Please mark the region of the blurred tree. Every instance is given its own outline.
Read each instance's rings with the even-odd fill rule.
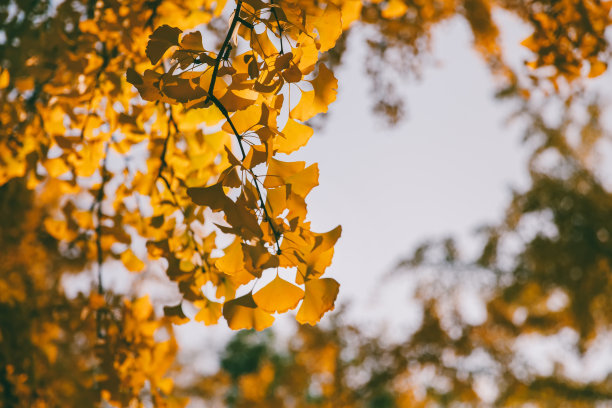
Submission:
[[[342,228],[323,233],[311,232],[305,198],[318,183],[318,166],[277,159],[306,145],[313,132],[307,121],[325,112],[336,97],[337,81],[330,67],[340,63],[350,29],[368,27],[368,57],[364,64],[373,81],[375,108],[393,123],[402,117],[401,99],[392,92],[390,69],[415,71],[435,26],[454,17],[465,19],[473,31],[474,43],[501,82],[502,94],[520,99],[531,113],[533,95],[553,95],[566,101],[568,113],[584,78],[598,76],[606,70],[609,53],[605,32],[610,23],[610,2],[579,0],[516,2],[487,0],[379,1],[238,0],[226,8],[226,1],[8,1],[0,4],[0,180],[6,227],[2,229],[6,260],[0,274],[3,359],[0,370],[3,401],[7,406],[65,405],[65,401],[104,400],[111,405],[179,405],[185,402],[174,398],[169,372],[177,346],[169,323],[181,324],[191,319],[215,325],[222,315],[232,329],[270,327],[276,314],[297,308],[297,322],[314,324],[333,307],[340,285],[325,275]],[[499,274],[510,281],[496,307],[500,316],[524,301],[528,326],[545,333],[566,324],[579,332],[583,350],[595,336],[607,309],[606,279],[591,274],[606,269],[607,226],[580,227],[606,213],[606,205],[582,203],[583,197],[606,197],[606,191],[583,166],[598,140],[596,126],[585,127],[580,150],[566,143],[564,128],[548,128],[541,117],[534,128],[547,136],[544,151],[553,148],[569,161],[558,174],[534,172],[534,186],[550,194],[517,195],[507,226],[492,233],[495,238],[517,227],[525,214],[553,212],[555,222],[573,222],[557,232],[572,235],[567,241],[540,238],[519,258],[521,267]],[[147,297],[116,293],[107,285],[105,271],[121,262],[123,272],[143,273],[149,260],[157,260],[179,293],[158,318]],[[533,33],[522,43],[534,53],[525,71],[514,72],[506,65],[493,12],[504,9],[531,26]],[[547,299],[553,289],[570,300],[571,313],[531,318],[532,296]],[[70,300],[63,292],[64,276],[74,270],[92,270],[91,290]],[[557,281],[574,258],[555,255],[555,264],[546,264],[547,251],[566,250],[587,239],[590,244],[570,278]],[[495,242],[492,237],[481,266],[497,272]],[[273,372],[258,369],[247,382],[272,381]],[[391,394],[374,393],[370,404],[381,407],[392,399]],[[255,292],[255,282],[265,275],[274,279]],[[577,221],[572,217],[574,205],[589,213]],[[308,395],[327,395],[325,382]],[[563,193],[568,183],[576,183],[578,194]],[[521,274],[538,277],[533,288]],[[227,29],[218,24],[232,11]],[[253,396],[266,387],[250,387]],[[571,292],[580,279],[580,294]]]
[[[364,334],[359,328],[342,323],[342,312],[316,328],[300,326],[287,344],[279,346],[269,333],[242,332],[228,345],[222,361],[249,361],[248,369],[236,369],[236,365],[222,363],[219,373],[199,380],[187,392],[206,396],[206,401],[226,401],[228,406],[359,407],[483,406],[591,407],[606,406],[612,399],[612,366],[608,356],[612,327],[610,269],[612,254],[609,232],[612,227],[612,193],[596,175],[594,156],[609,141],[602,126],[598,104],[580,103],[588,115],[576,113],[576,105],[566,105],[565,113],[558,121],[547,120],[533,107],[522,112],[530,118],[527,135],[535,149],[530,161],[531,186],[524,191],[515,193],[502,224],[482,229],[483,245],[472,260],[463,256],[453,238],[423,244],[398,265],[385,284],[394,286],[403,274],[417,281],[416,299],[421,303],[422,319],[417,329],[403,341],[391,342]],[[466,297],[487,311],[481,322],[475,322],[465,310]]]

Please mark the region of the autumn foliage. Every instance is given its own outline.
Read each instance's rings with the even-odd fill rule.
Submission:
[[[372,57],[364,64],[373,82],[374,107],[393,122],[400,119],[403,105],[384,76],[388,69],[417,65],[435,26],[454,17],[465,18],[473,32],[474,42],[506,93],[528,104],[533,92],[564,97],[586,78],[600,76],[606,69],[610,50],[604,34],[610,23],[610,2],[576,0],[520,2],[499,0],[365,1],[254,0],[189,2],[185,1],[143,0],[139,1],[11,2],[0,5],[0,134],[0,191],[3,208],[0,289],[1,330],[0,393],[5,406],[64,406],[103,400],[114,406],[183,406],[187,400],[176,395],[172,377],[177,346],[172,327],[192,319],[210,326],[223,317],[231,329],[264,329],[273,324],[275,314],[295,310],[298,323],[314,325],[334,306],[340,283],[324,274],[332,259],[342,227],[323,232],[311,231],[306,202],[308,194],[318,185],[318,165],[291,160],[291,154],[305,145],[314,133],[308,121],[327,112],[336,98],[338,83],[332,69],[340,62],[349,31],[370,25],[378,36],[367,43]],[[168,287],[178,288],[177,300],[163,305],[163,317],[156,314],[150,298],[137,285],[121,292],[108,285],[109,270],[129,271],[147,281],[152,265],[162,266]],[[514,72],[506,63],[494,12],[503,8],[530,26],[533,33],[521,43],[533,52],[524,72]],[[85,270],[91,289],[75,296],[66,296],[65,279]],[[394,64],[387,63],[394,50],[407,57]]]

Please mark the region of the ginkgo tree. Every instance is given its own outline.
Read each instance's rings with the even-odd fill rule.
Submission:
[[[610,3],[590,0],[536,1],[525,4],[502,0],[366,1],[255,0],[186,2],[161,0],[8,2],[0,5],[0,185],[21,185],[28,189],[41,231],[49,236],[60,256],[93,270],[95,278],[87,299],[70,302],[58,285],[34,285],[29,297],[10,266],[1,277],[1,287],[12,288],[2,303],[18,309],[32,296],[53,292],[81,311],[83,340],[90,344],[91,359],[82,362],[86,385],[115,406],[142,402],[144,388],[156,404],[183,403],[169,399],[173,384],[167,377],[176,348],[170,323],[185,323],[189,315],[204,324],[215,324],[223,316],[231,328],[267,328],[276,314],[297,308],[296,320],[313,325],[334,306],[340,284],[325,274],[341,232],[340,226],[326,232],[311,231],[306,204],[307,195],[318,183],[318,166],[285,158],[306,144],[314,132],[307,121],[326,112],[336,97],[338,82],[332,70],[353,27],[373,26],[378,38],[367,41],[373,56],[365,64],[374,81],[377,109],[396,119],[400,110],[382,75],[392,49],[412,58],[424,50],[433,26],[460,15],[471,25],[476,46],[508,88],[525,99],[537,88],[553,93],[605,71],[609,52],[604,30],[609,26]],[[153,259],[163,266],[167,277],[179,289],[181,301],[164,305],[164,317],[156,317],[148,298],[114,293],[107,283],[107,273],[119,261],[127,271],[143,274]],[[534,53],[526,79],[507,68],[493,11],[504,8],[532,26],[533,34],[523,42]],[[1,384],[4,393],[32,407],[52,400],[33,391],[45,385],[7,347]],[[48,363],[58,362],[51,345],[62,342],[70,349],[69,321],[48,330],[30,331],[32,350],[39,350]],[[62,282],[63,272],[44,264],[55,281]],[[43,302],[24,315],[33,318],[48,305]],[[24,236],[35,236],[38,228],[23,228]],[[2,338],[12,334],[3,327]],[[168,339],[159,342],[162,331]]]

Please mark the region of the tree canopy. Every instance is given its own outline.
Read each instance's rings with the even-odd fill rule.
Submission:
[[[0,3],[0,191],[3,208],[0,292],[2,354],[0,389],[6,406],[51,406],[98,400],[117,406],[182,406],[186,401],[175,394],[171,374],[177,349],[171,326],[193,319],[209,326],[223,317],[231,329],[264,329],[272,324],[275,314],[295,309],[298,323],[314,325],[333,308],[340,284],[325,274],[341,232],[340,226],[326,232],[311,231],[306,204],[308,193],[318,185],[318,165],[287,159],[313,136],[309,120],[327,112],[339,85],[332,69],[341,63],[349,31],[369,26],[374,34],[366,42],[370,55],[364,65],[371,78],[376,110],[395,123],[402,116],[402,101],[394,92],[389,70],[416,70],[434,27],[451,18],[465,19],[473,32],[474,44],[500,83],[500,95],[518,99],[527,112],[537,112],[532,105],[542,95],[562,100],[569,108],[578,99],[585,79],[605,73],[610,52],[605,35],[612,3],[590,0],[536,1],[527,2],[482,0],[378,1],[239,0],[235,2],[137,1],[29,1]],[[571,314],[525,321],[539,331],[570,324],[587,342],[607,315],[607,224],[596,217],[607,215],[607,193],[584,164],[601,135],[594,121],[586,125],[581,150],[566,141],[565,128],[552,128],[534,116],[534,132],[545,136],[536,155],[553,148],[564,158],[560,177],[534,172],[534,194],[517,195],[503,233],[516,227],[524,213],[551,211],[562,239],[535,238],[508,277],[526,276],[507,286],[494,311],[501,316],[523,301],[528,312],[533,303],[532,291],[545,299],[556,288],[570,298]],[[157,316],[148,297],[137,290],[113,291],[107,277],[115,268],[150,277],[149,262],[156,260],[180,294],[180,302],[163,305],[164,316]],[[533,54],[520,73],[507,63],[494,13],[506,10],[532,28],[532,34],[522,42]],[[85,270],[92,271],[91,290],[71,298],[64,293],[67,276]],[[493,234],[480,262],[488,269],[503,271],[495,265],[498,232]],[[583,209],[582,226],[561,224]],[[566,267],[576,264],[578,278],[567,278]],[[548,255],[570,250],[580,258]],[[589,243],[579,255],[575,245]],[[589,113],[596,120],[596,105]],[[259,286],[261,278],[273,279]]]

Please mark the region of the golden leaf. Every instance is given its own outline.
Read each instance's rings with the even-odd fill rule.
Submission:
[[[304,291],[300,288],[281,278],[277,275],[272,281],[253,295],[253,298],[256,304],[263,310],[269,313],[283,313],[296,307],[301,299],[304,297]]]
[[[224,252],[224,256],[220,258],[215,262],[215,266],[221,271],[226,274],[230,275],[234,275],[245,269],[244,258],[241,243],[239,239],[235,239],[229,246],[225,248]]]
[[[213,325],[217,323],[222,314],[222,304],[218,302],[214,302],[207,299],[203,301],[193,303],[200,308],[194,319],[199,322],[204,322],[205,325]]]
[[[275,319],[269,314],[258,308],[251,293],[243,296],[226,302],[223,307],[223,315],[227,322],[229,327],[234,330],[245,329],[254,329],[260,331],[272,325]]]
[[[290,117],[301,121],[305,121],[320,113],[327,112],[329,104],[335,101],[337,92],[337,80],[332,73],[325,65],[321,64],[319,68],[319,73],[316,78],[310,81],[314,87],[312,91],[303,92],[300,101],[290,112]]]
[[[120,258],[122,262],[127,269],[132,272],[141,272],[145,267],[145,263],[141,260],[133,253],[131,249],[128,248],[122,253]]]
[[[297,150],[307,144],[314,132],[312,128],[306,125],[300,123],[290,118],[289,118],[281,134],[276,136],[274,139],[274,149],[281,153],[289,154]]]
[[[296,316],[296,320],[300,323],[313,325],[317,323],[327,311],[333,310],[335,301],[339,291],[339,286],[338,282],[330,278],[325,278],[307,281],[305,284],[305,292],[304,299]]]
[[[318,165],[315,163],[303,170],[285,179],[286,183],[291,186],[291,191],[296,194],[300,196],[305,198],[310,191],[316,186],[318,185],[318,175],[319,177]]]
[[[285,162],[272,158],[269,165],[266,177],[263,184],[265,188],[272,188],[281,186],[285,184],[287,179],[305,168],[305,162],[301,161],[295,162]]]
[[[317,20],[314,24],[319,34],[318,44],[320,52],[324,52],[334,47],[335,43],[342,33],[341,11],[337,6],[332,3],[328,3],[326,8],[322,15]]]

